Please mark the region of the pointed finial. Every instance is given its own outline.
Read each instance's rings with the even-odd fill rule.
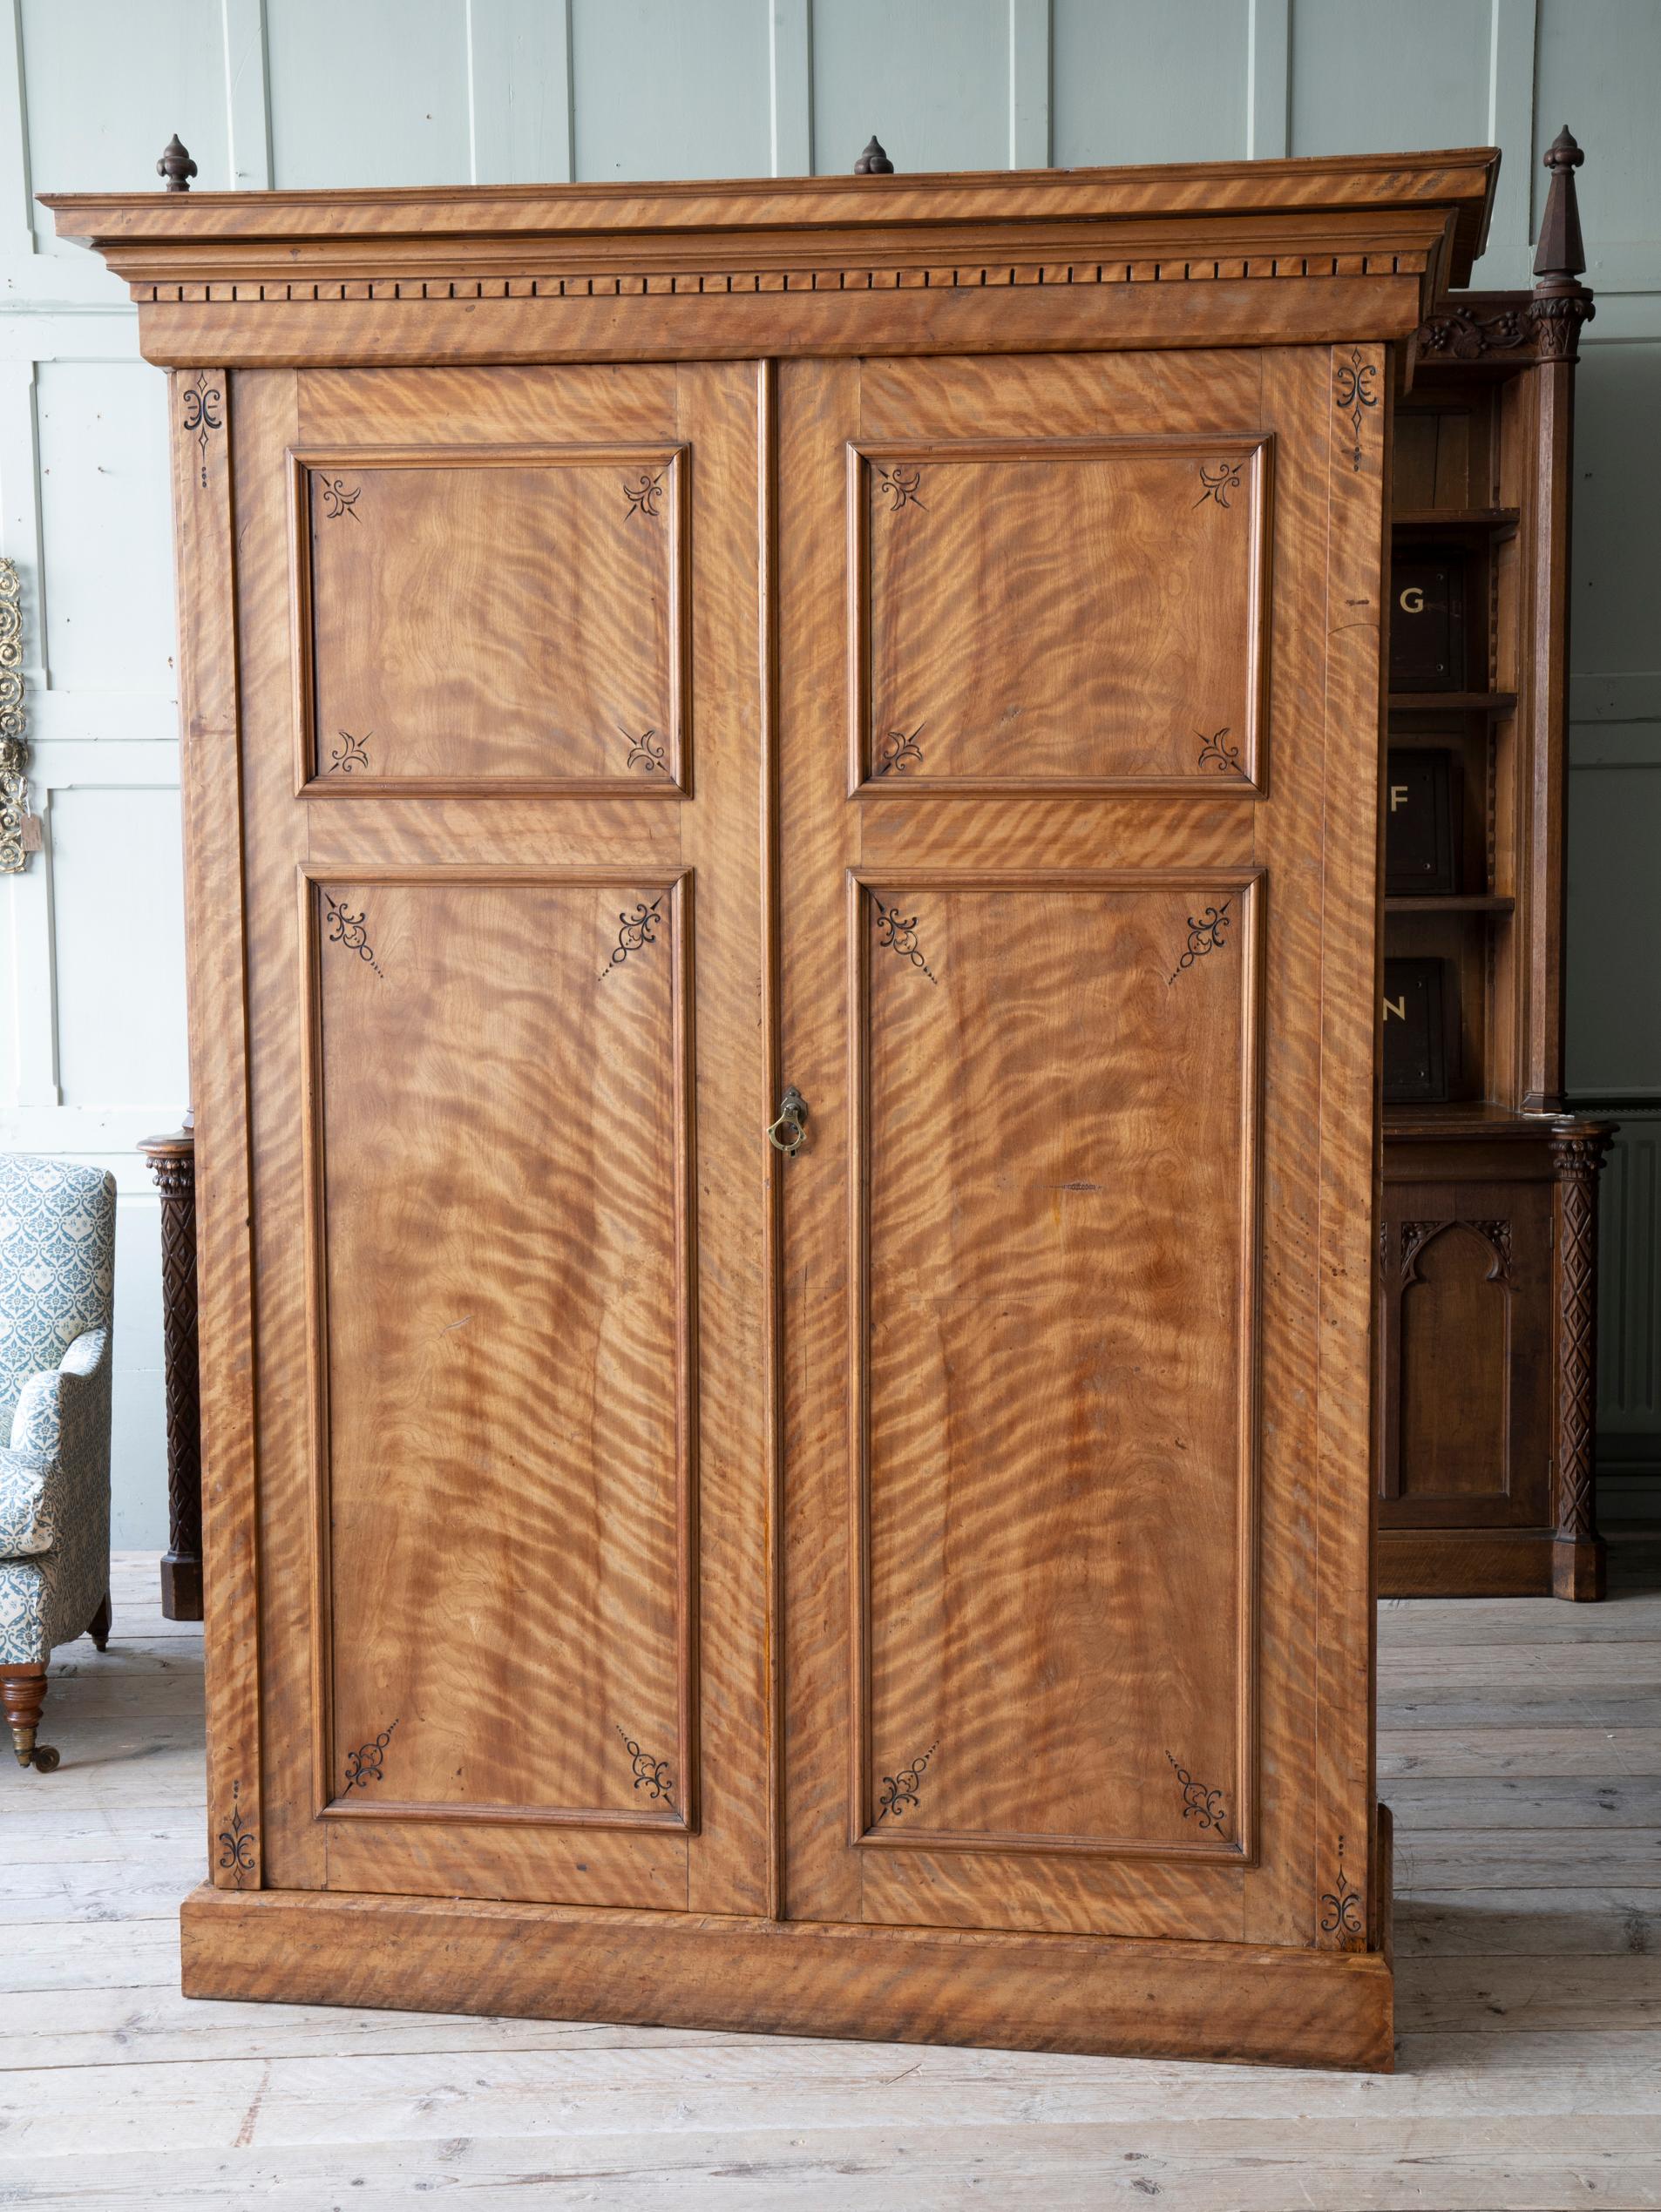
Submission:
[[[853,173],[858,175],[891,174],[894,172],[893,164],[877,137],[873,133],[855,165]]]
[[[1565,125],[1542,158],[1551,178],[1534,263],[1535,287],[1529,311],[1536,333],[1537,350],[1542,360],[1575,360],[1579,330],[1595,314],[1591,292],[1578,281],[1585,265],[1574,172],[1585,159],[1580,147]]]
[[[166,179],[165,187],[169,192],[185,192],[190,189],[190,180],[198,174],[198,166],[175,132],[157,164],[157,173]]]

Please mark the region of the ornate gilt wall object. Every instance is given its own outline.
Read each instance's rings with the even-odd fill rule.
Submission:
[[[627,910],[620,912],[618,942],[599,978],[603,981],[614,969],[623,965],[631,955],[656,942],[656,930],[665,917],[660,914],[663,893],[649,903],[637,903],[632,914]]]
[[[366,1788],[369,1783],[381,1782],[384,1777],[384,1760],[391,1735],[398,1723],[396,1717],[372,1741],[362,1744],[349,1755],[347,1762],[345,1786],[348,1789]]]
[[[1226,931],[1231,923],[1231,898],[1225,898],[1220,906],[1207,906],[1200,917],[1189,916],[1187,945],[1168,980],[1168,985],[1174,984],[1182,973],[1193,966],[1197,960],[1224,946]]]
[[[26,734],[23,673],[23,632],[19,578],[13,561],[0,558],[0,874],[20,874],[26,869],[31,852],[38,849],[39,821],[30,813],[27,774],[30,753]]]
[[[619,1725],[617,1731],[632,1763],[634,1790],[644,1790],[649,1800],[664,1802],[671,1810],[675,1810],[672,1771],[668,1762],[652,1757]]]
[[[877,1816],[879,1821],[885,1818],[900,1819],[908,1807],[916,1810],[919,1803],[919,1788],[923,1776],[938,1748],[938,1744],[931,1744],[927,1749],[892,1775],[883,1776]]]
[[[1174,1770],[1183,1795],[1183,1820],[1194,1819],[1200,1829],[1226,1837],[1229,1820],[1225,1797],[1222,1790],[1196,1782],[1189,1770],[1167,1749],[1166,1759]]]

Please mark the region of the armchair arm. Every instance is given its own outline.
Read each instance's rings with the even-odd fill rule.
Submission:
[[[24,1384],[14,1412],[10,1449],[0,1449],[0,1559],[26,1558],[52,1550],[80,1492],[89,1485],[107,1481],[107,1419],[111,1351],[111,1330],[101,1328],[83,1333],[69,1346],[58,1369],[34,1374]]]

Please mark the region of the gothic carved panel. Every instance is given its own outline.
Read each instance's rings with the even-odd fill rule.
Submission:
[[[305,450],[290,456],[299,789],[315,796],[614,792],[671,797],[683,788],[688,705],[687,465],[684,448],[500,446]]]
[[[951,443],[849,450],[853,787],[873,794],[916,795],[967,790],[1149,788],[1251,793],[1263,783],[1261,707],[1265,682],[1271,442],[1251,436]]]

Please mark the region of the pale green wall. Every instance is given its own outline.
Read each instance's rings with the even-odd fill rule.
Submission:
[[[1569,1029],[1571,1081],[1627,1107],[1632,1133],[1616,1162],[1607,1260],[1603,1425],[1641,1459],[1661,1431],[1656,1118],[1631,1118],[1639,1100],[1661,1108],[1661,994],[1654,984],[1661,825],[1661,0],[0,0],[0,533],[25,577],[37,787],[51,800],[51,855],[0,896],[0,974],[10,981],[0,1033],[0,1141],[105,1159],[123,1180],[118,1531],[125,1542],[159,1540],[161,1485],[154,1207],[130,1146],[172,1122],[184,1101],[170,593],[161,380],[137,361],[123,289],[78,249],[58,247],[32,191],[155,186],[154,156],[175,128],[198,158],[204,188],[844,171],[874,130],[903,170],[1295,154],[1497,142],[1506,156],[1483,284],[1526,283],[1543,145],[1566,120],[1588,150],[1581,196],[1599,308],[1584,350],[1576,494]]]

